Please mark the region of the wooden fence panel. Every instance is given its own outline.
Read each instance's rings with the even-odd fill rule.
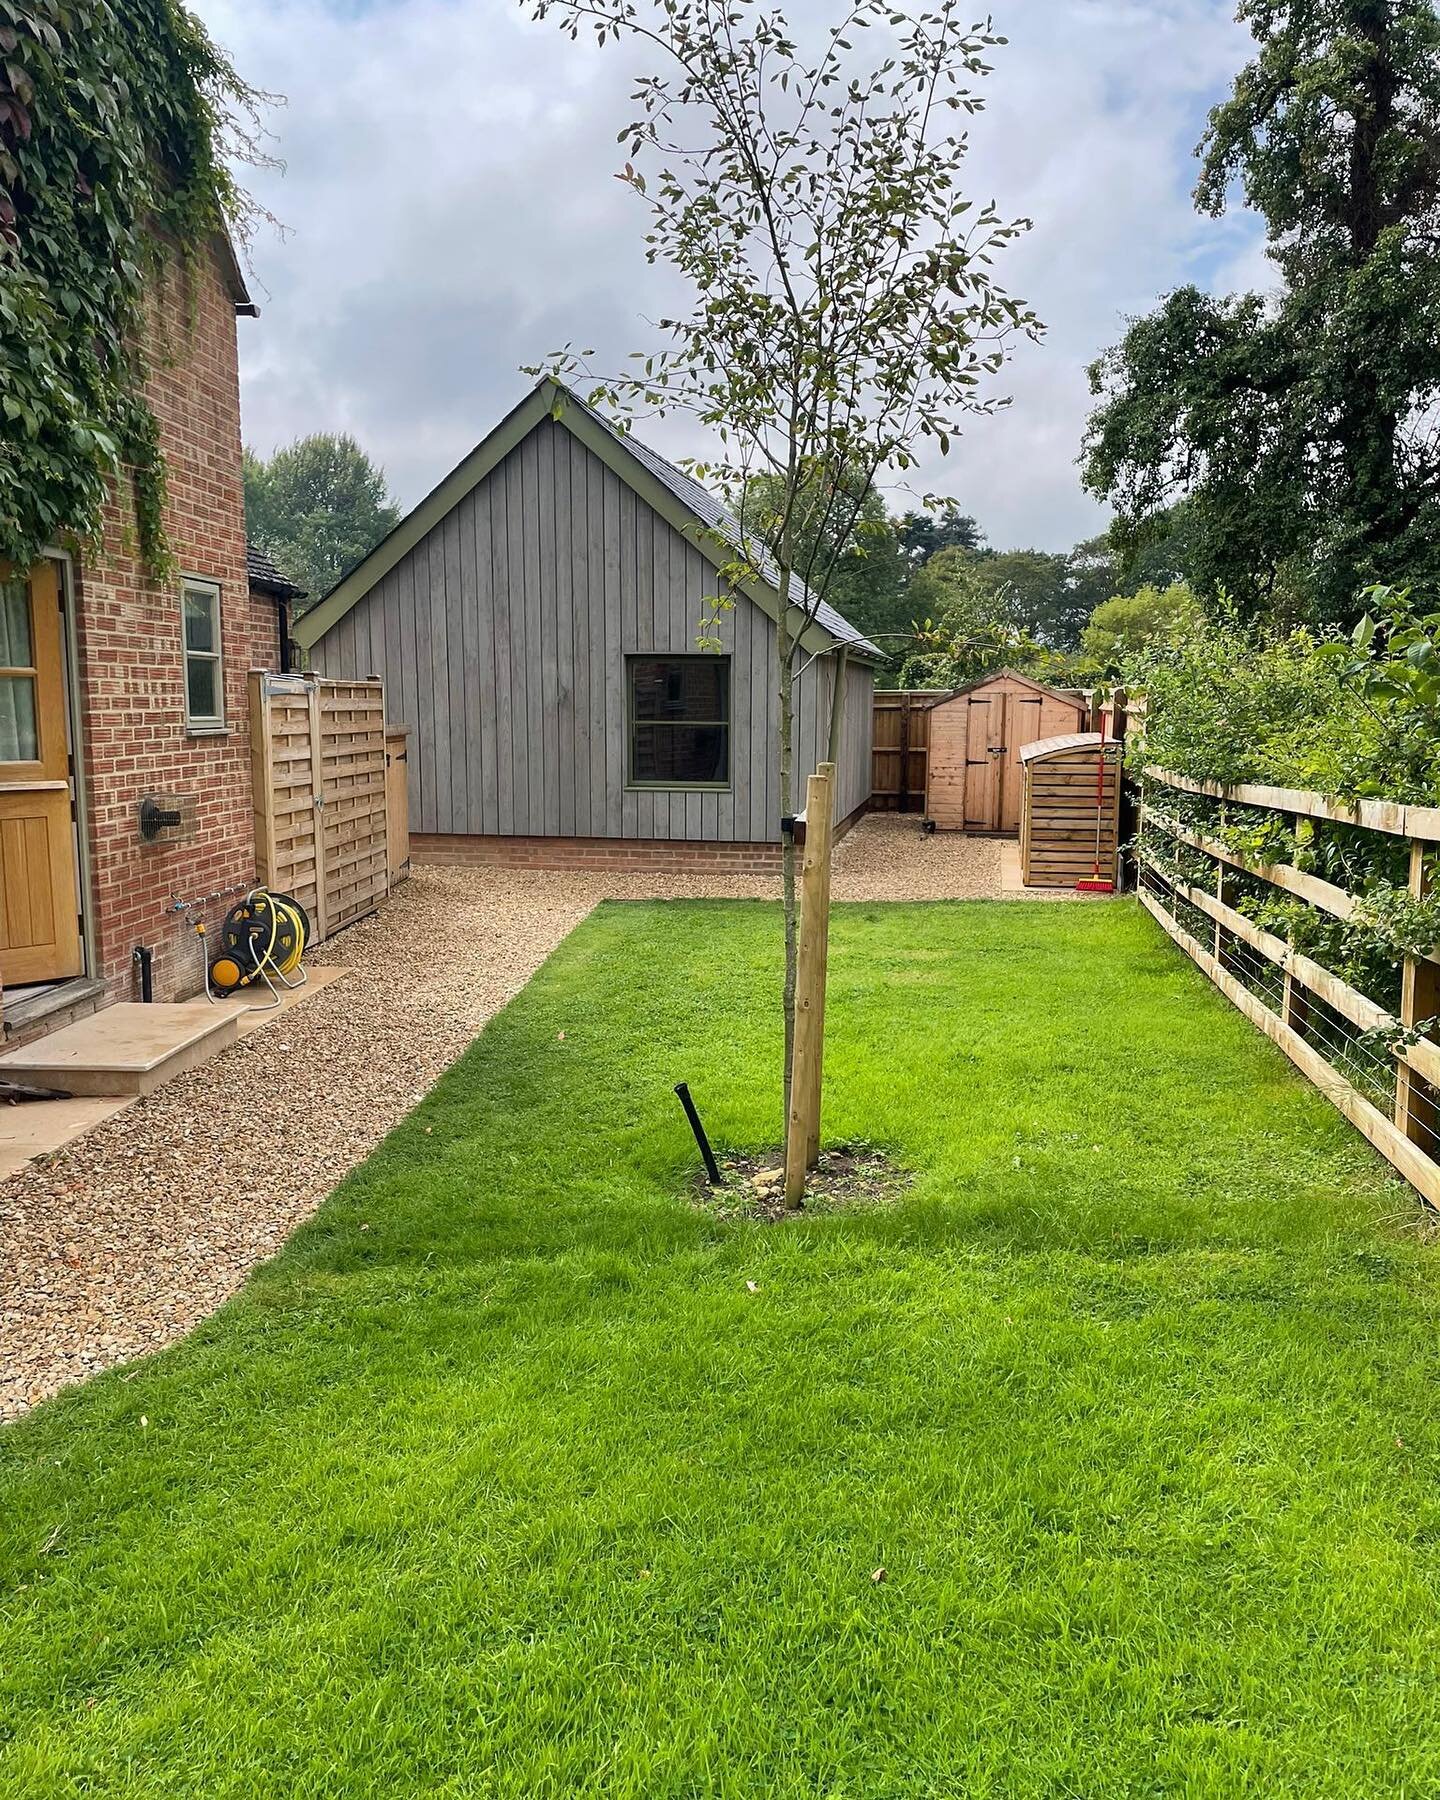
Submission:
[[[923,811],[925,802],[930,734],[930,708],[950,694],[948,690],[875,690],[873,697],[872,766],[871,808],[876,810]]]
[[[256,672],[251,677],[252,764],[258,873],[262,884],[293,894],[310,913],[318,942],[376,909],[389,890],[384,697],[380,681],[330,681],[306,675],[273,675]]]
[[[1356,896],[1287,863],[1262,864],[1240,856],[1210,834],[1173,819],[1147,799],[1142,811],[1138,858],[1140,902],[1233,1003],[1277,1045],[1430,1203],[1440,1208],[1440,1048],[1429,1032],[1440,1005],[1440,969],[1433,954],[1405,963],[1398,1017],[1332,973],[1227,903],[1227,875],[1232,869],[1341,919],[1353,916]],[[1307,791],[1256,787],[1223,788],[1150,767],[1145,776],[1159,787],[1270,808],[1296,819],[1329,819],[1410,841],[1410,891],[1421,896],[1430,878],[1427,850],[1435,843],[1435,809],[1369,801],[1348,809]],[[1197,885],[1176,863],[1172,845],[1186,845],[1211,861],[1197,872],[1214,881],[1215,893]],[[1383,1057],[1393,1077],[1393,1099],[1377,1091],[1374,1071]]]

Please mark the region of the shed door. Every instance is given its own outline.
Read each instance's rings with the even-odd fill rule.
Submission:
[[[1002,791],[1002,767],[1005,745],[1005,694],[993,691],[969,696],[966,702],[966,764],[964,790],[964,831],[984,833],[1001,829],[999,822]]]
[[[965,812],[965,830],[1018,836],[1022,820],[1024,781],[1019,751],[1030,743],[1077,728],[1081,709],[1059,696],[1022,691],[993,691],[969,699]]]
[[[24,578],[7,578],[0,568],[0,977],[6,987],[76,976],[82,972],[68,739],[66,730],[65,679],[58,579],[54,563],[41,563]]]

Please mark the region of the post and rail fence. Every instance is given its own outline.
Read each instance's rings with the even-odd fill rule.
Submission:
[[[1363,896],[1291,861],[1265,862],[1220,838],[1231,808],[1253,808],[1284,820],[1298,843],[1331,825],[1374,836],[1390,846],[1397,866],[1403,851],[1410,896],[1427,897],[1440,855],[1440,808],[1379,801],[1333,802],[1315,792],[1256,784],[1222,785],[1147,767],[1137,843],[1137,897],[1170,936],[1248,1019],[1263,1031],[1431,1205],[1440,1206],[1440,1046],[1430,1034],[1440,1007],[1440,956],[1407,957],[1400,967],[1397,1007],[1386,1007],[1246,914],[1235,901],[1283,894],[1334,920],[1351,921]],[[1213,805],[1213,819],[1195,816]]]

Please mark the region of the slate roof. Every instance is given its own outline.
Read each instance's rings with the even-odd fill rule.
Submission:
[[[710,491],[630,433],[621,431],[567,387],[566,396],[636,458],[658,480],[707,527],[738,548],[743,540],[740,521]],[[885,654],[852,627],[839,611],[824,600],[817,601],[805,583],[792,573],[790,584],[790,603],[808,612],[832,637],[865,655],[880,658]],[[779,571],[767,553],[761,561],[761,570],[770,586],[778,591]]]
[[[281,571],[267,552],[254,543],[247,543],[246,558],[249,586],[279,599],[287,600],[305,598],[309,591],[289,580]]]

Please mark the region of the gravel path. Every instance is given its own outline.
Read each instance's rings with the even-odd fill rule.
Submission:
[[[344,1172],[362,1160],[595,904],[606,897],[776,897],[778,878],[591,874],[422,867],[380,913],[322,947],[318,960],[349,970],[341,979],[197,1069],[131,1105],[64,1149],[0,1182],[0,1419],[13,1417],[63,1386],[172,1341],[216,1308],[320,1203]],[[878,815],[864,820],[837,848],[833,893],[840,900],[994,897],[1000,889],[1000,846],[993,841],[921,834],[917,819]]]

